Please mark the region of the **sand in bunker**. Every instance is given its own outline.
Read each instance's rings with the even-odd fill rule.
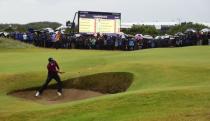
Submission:
[[[84,90],[72,89],[63,89],[63,94],[62,96],[58,96],[55,89],[47,89],[49,90],[45,90],[43,94],[40,96],[39,97],[35,97],[35,93],[37,93],[33,90],[25,91],[20,91],[14,92],[11,94],[10,95],[20,98],[26,99],[45,104],[53,104],[66,102],[82,100],[85,99],[95,97],[104,95],[104,94],[97,92]]]

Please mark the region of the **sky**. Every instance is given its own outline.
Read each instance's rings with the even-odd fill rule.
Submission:
[[[181,21],[182,22],[186,21],[205,22],[210,22],[210,0],[0,0],[0,9],[1,13],[0,18],[0,23],[18,23],[23,24],[31,22],[46,21],[59,22],[64,24],[68,20],[72,21],[75,12],[79,10],[95,11],[114,12],[120,12],[122,15],[122,22],[173,22],[173,21],[177,22]]]

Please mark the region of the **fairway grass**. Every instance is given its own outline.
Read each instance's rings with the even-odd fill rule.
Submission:
[[[108,51],[86,50],[66,50],[61,49],[57,50],[52,49],[30,48],[19,49],[0,48],[0,120],[3,121],[209,121],[210,119],[210,46],[194,46],[196,47],[173,48],[151,49],[128,52],[120,51]],[[62,70],[67,72],[61,76],[63,81],[64,80],[101,73],[114,72],[127,72],[133,74],[133,82],[126,92],[102,96],[73,102],[67,102],[59,104],[49,105],[45,104],[45,105],[28,100],[14,97],[6,94],[13,91],[35,87],[39,87],[46,78],[47,71],[46,66],[48,57],[54,57],[58,62]]]

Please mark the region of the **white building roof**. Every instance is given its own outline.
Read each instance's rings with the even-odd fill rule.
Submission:
[[[134,25],[152,25],[156,27],[158,29],[160,29],[162,25],[163,26],[173,26],[179,24],[179,22],[126,22],[128,23],[123,23],[121,24],[121,28],[130,28]],[[210,23],[204,22],[194,22],[192,23],[197,23],[205,25],[209,27],[210,27]]]
[[[159,28],[160,30],[161,26],[173,26],[179,24],[179,22],[130,22],[128,23],[122,23],[121,27],[124,28],[130,28],[134,25],[152,25],[156,27],[158,30]]]

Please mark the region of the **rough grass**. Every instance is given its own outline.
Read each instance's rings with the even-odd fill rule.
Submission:
[[[6,39],[4,38],[0,38],[0,50],[3,49],[16,49],[31,48],[36,48],[32,45],[23,43],[17,40]]]
[[[210,60],[210,47],[207,46],[197,47],[154,49],[143,50],[131,52],[82,50],[62,50],[40,49],[2,49],[0,52],[0,102],[0,120],[7,121],[93,121],[210,121]],[[114,94],[82,101],[51,105],[43,105],[9,96],[6,93],[16,90],[40,86],[46,78],[46,66],[48,57],[53,57],[57,59],[63,71],[67,71],[62,77],[63,80],[100,73],[113,72],[125,72],[132,73],[134,76],[132,85],[129,88],[125,93]]]

